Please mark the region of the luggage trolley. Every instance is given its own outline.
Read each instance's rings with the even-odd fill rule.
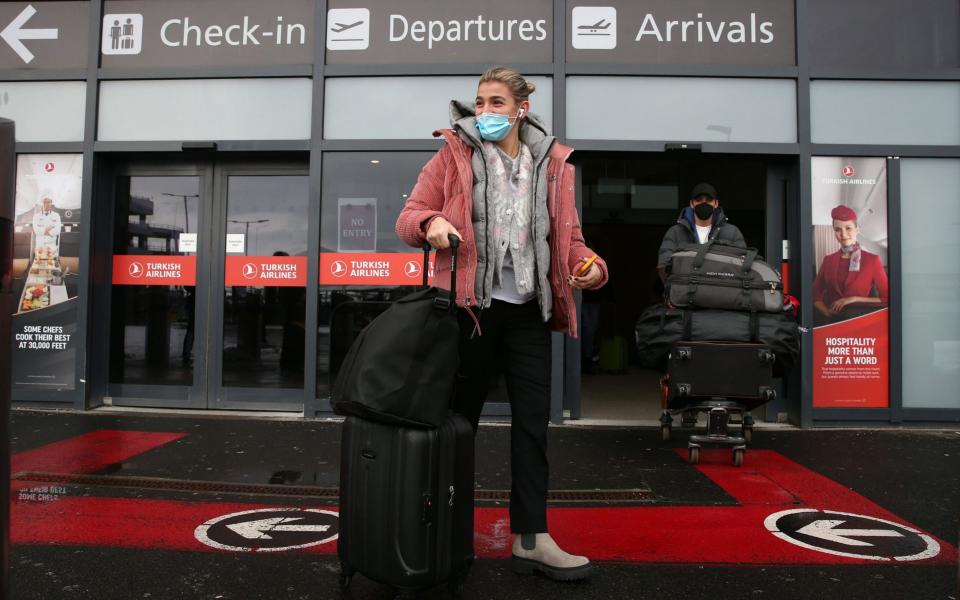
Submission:
[[[682,427],[695,426],[700,412],[707,413],[708,421],[706,433],[691,435],[688,442],[688,458],[690,463],[698,464],[701,446],[732,446],[734,466],[742,465],[747,444],[751,442],[754,422],[750,411],[776,398],[773,382],[773,367],[776,357],[766,344],[714,341],[684,341],[674,344],[668,357],[667,373],[661,377],[661,396],[663,411],[660,419],[662,440],[667,441],[671,438],[673,415],[680,414]],[[740,424],[739,435],[732,435],[729,430],[730,423]]]

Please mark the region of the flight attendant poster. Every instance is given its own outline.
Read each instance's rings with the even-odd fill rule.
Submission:
[[[814,323],[813,338],[814,344],[813,403],[815,408],[887,408],[889,404],[889,314],[887,188],[886,158],[814,157],[812,164],[812,201],[815,271],[813,284]]]
[[[18,156],[15,206],[13,288],[17,301],[17,310],[12,319],[12,390],[61,391],[76,389],[75,370],[77,346],[77,291],[80,273],[81,211],[82,154],[34,154]]]

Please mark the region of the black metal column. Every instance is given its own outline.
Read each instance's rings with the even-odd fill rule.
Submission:
[[[9,544],[10,454],[10,438],[9,425],[10,403],[11,318],[15,306],[12,293],[13,225],[14,220],[15,166],[16,161],[15,146],[14,121],[0,118],[0,445],[0,479],[5,484],[0,500],[0,529],[2,536],[0,543],[0,598],[7,598],[9,590],[9,566],[10,548]]]

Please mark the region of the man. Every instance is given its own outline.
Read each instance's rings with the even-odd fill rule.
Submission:
[[[33,229],[35,237],[35,247],[41,247],[45,246],[53,248],[58,245],[58,240],[61,230],[61,220],[60,216],[54,209],[53,201],[49,194],[41,194],[41,210],[34,213],[33,220]]]
[[[693,188],[689,202],[689,206],[684,208],[676,223],[667,231],[659,248],[657,269],[662,281],[666,283],[666,268],[674,252],[685,244],[704,243],[711,240],[724,244],[740,247],[746,247],[743,235],[737,227],[729,222],[721,209],[715,188],[708,183],[700,183]]]

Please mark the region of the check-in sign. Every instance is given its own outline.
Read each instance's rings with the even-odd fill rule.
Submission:
[[[88,27],[90,2],[69,1],[65,2],[0,2],[0,69],[63,69],[86,68],[87,62]]]
[[[161,2],[145,0],[109,0],[104,3],[101,36],[102,67],[178,67],[187,64],[193,66],[255,66],[312,64],[315,30],[313,26],[315,0],[276,0],[269,2],[258,0],[168,0]]]

